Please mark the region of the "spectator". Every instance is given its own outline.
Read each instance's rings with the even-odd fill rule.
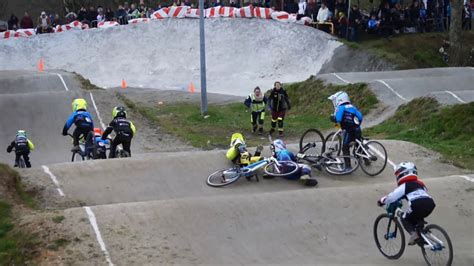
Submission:
[[[19,24],[18,26],[19,19],[15,16],[17,15],[11,14],[11,16],[9,20],[8,21],[8,30],[15,30],[19,29]]]
[[[462,19],[462,28],[465,30],[470,30],[472,27],[472,22],[471,13],[472,11],[469,3],[465,3],[462,14],[463,14]]]
[[[102,6],[98,6],[97,11],[98,15],[97,15],[96,19],[98,23],[101,22],[105,22],[106,20],[105,14],[104,10]]]
[[[346,34],[347,34],[347,25],[348,23],[347,18],[343,12],[339,12],[338,17],[337,23],[338,35],[341,38],[345,38]]]
[[[69,12],[65,17],[66,21],[66,23],[70,23],[78,19],[78,15],[77,14],[73,12]]]
[[[34,24],[32,19],[29,15],[28,12],[25,12],[23,17],[20,22],[20,27],[23,29],[29,29],[34,28]]]
[[[298,19],[306,15],[307,5],[307,4],[306,0],[299,0],[298,7],[298,11],[297,16],[298,14]]]
[[[335,14],[339,15],[340,12],[343,12],[346,16],[347,14],[347,6],[344,0],[337,0],[335,7]]]
[[[191,6],[191,2],[190,4],[189,0],[184,0],[183,4],[185,5],[183,6],[187,6],[190,7]]]
[[[350,11],[349,18],[349,23],[348,27],[349,31],[349,36],[348,40],[350,41],[354,41],[354,42],[358,41],[358,33],[362,18],[362,16],[359,10],[358,5],[353,5]]]
[[[419,32],[426,32],[426,23],[428,16],[426,7],[424,2],[421,2],[421,6],[419,10],[419,24],[418,22],[419,28]]]
[[[56,27],[56,26],[64,24],[64,23],[60,17],[59,14],[55,14],[54,18],[52,22],[52,27]]]
[[[377,18],[375,14],[372,14],[370,18],[367,23],[367,33],[372,34],[378,34],[380,25],[380,21]]]
[[[323,23],[327,21],[328,21],[329,17],[330,17],[329,10],[324,3],[322,3],[320,8],[318,12],[317,19],[317,20],[319,23]]]
[[[124,2],[123,8],[128,15],[130,13],[130,9],[129,4],[128,2]]]
[[[240,8],[240,4],[239,6],[240,1],[234,0],[230,0],[230,6],[236,8]]]
[[[83,6],[82,5],[78,13],[77,18],[78,21],[82,22],[86,20],[86,16],[87,12],[85,7]]]
[[[114,13],[111,8],[106,8],[105,17],[106,21],[113,21],[115,20]]]
[[[409,10],[409,14],[410,26],[412,26],[418,28],[419,21],[420,15],[420,10],[419,3],[418,1],[414,1],[411,6]]]
[[[93,27],[97,26],[97,23],[92,23],[96,21],[98,14],[94,7],[92,6],[90,6],[88,11],[86,13],[86,19],[91,25]]]
[[[45,11],[43,11],[38,19],[38,21],[37,25],[38,25],[37,29],[37,33],[40,34],[45,33],[49,33],[53,32],[53,30],[51,26],[51,21],[49,17],[47,15]]]
[[[316,0],[309,0],[307,8],[307,12],[308,14],[312,19],[314,22],[314,18],[318,17],[317,16],[318,10],[318,6]]]
[[[130,7],[130,9],[128,13],[128,17],[131,18],[138,18],[140,17],[140,13],[138,9],[134,3],[132,3]]]
[[[128,15],[126,11],[122,5],[119,5],[118,9],[116,13],[116,17],[121,25],[127,24],[128,23],[127,16]]]

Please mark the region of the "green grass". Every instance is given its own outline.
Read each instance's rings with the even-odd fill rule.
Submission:
[[[28,207],[32,209],[37,209],[39,208],[37,203],[34,197],[34,192],[26,191],[24,185],[21,180],[21,177],[18,172],[14,170],[6,164],[1,164],[0,162],[0,174],[2,178],[8,178],[12,180],[15,188],[16,195],[21,201],[24,204]]]
[[[76,78],[80,83],[82,89],[87,90],[101,90],[103,89],[90,82],[90,80],[85,78],[81,75],[74,72]]]
[[[451,162],[457,166],[474,170],[474,103],[463,104],[451,106],[443,107],[434,98],[418,98],[404,105],[400,106],[395,115],[381,124],[373,128],[365,130],[365,134],[375,136],[408,141],[416,143],[439,152],[443,155],[444,159]]]
[[[242,103],[236,103],[221,105],[209,104],[209,118],[203,118],[200,113],[200,105],[196,103],[175,103],[168,105],[145,106],[139,103],[134,103],[118,92],[117,95],[130,109],[134,109],[153,123],[160,126],[166,131],[181,138],[196,147],[207,149],[226,147],[233,132],[243,132],[249,145],[256,145],[262,142],[259,136],[255,136],[250,133],[250,114]],[[375,96],[366,84],[354,84],[342,86],[327,85],[311,76],[307,81],[284,85],[292,103],[292,109],[287,114],[285,121],[285,133],[288,138],[298,138],[306,130],[310,128],[329,129],[333,124],[328,120],[333,111],[332,103],[326,98],[339,90],[344,90],[348,92],[354,104],[360,108],[363,113],[367,113],[379,102]],[[265,130],[269,130],[271,117],[267,112],[265,122]]]
[[[364,35],[361,37],[362,41],[356,44],[345,42],[349,47],[357,49],[364,49],[372,52],[379,57],[395,65],[399,69],[431,68],[434,67],[446,67],[447,65],[442,59],[439,49],[441,48],[443,40],[448,40],[448,33],[426,33],[422,34],[404,34],[395,36],[389,40],[375,36],[369,35]],[[473,66],[474,62],[473,59],[470,59],[469,53],[474,47],[474,31],[463,31],[463,49],[466,60],[465,65]]]

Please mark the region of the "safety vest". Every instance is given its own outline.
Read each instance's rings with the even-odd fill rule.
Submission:
[[[253,93],[250,95],[251,101],[251,107],[250,107],[252,112],[257,112],[264,111],[265,109],[265,102],[263,101],[264,97],[263,95],[262,100],[257,100],[254,94]]]

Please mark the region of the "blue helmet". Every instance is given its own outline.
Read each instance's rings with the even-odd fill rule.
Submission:
[[[273,145],[275,150],[275,152],[280,152],[278,151],[286,150],[286,145],[281,139],[277,139],[273,141]]]

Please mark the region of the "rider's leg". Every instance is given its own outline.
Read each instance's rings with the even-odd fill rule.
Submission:
[[[122,145],[124,150],[129,153],[130,158],[131,156],[131,138],[129,137],[124,137],[124,139],[122,141]]]
[[[423,222],[425,217],[429,216],[435,207],[434,201],[430,198],[421,198],[411,202],[410,208],[404,215],[401,220],[403,225],[407,231],[410,235],[410,238],[408,242],[409,245],[414,245],[419,236],[416,230],[416,226],[419,222]]]
[[[79,144],[79,139],[83,131],[81,128],[77,127],[76,126],[75,131],[74,129],[72,136],[73,134],[73,146],[78,146]]]
[[[14,167],[18,167],[19,163],[19,160],[21,156],[21,153],[19,152],[15,152],[15,160]]]
[[[111,141],[110,148],[109,158],[114,158],[116,157],[115,153],[116,155],[116,148],[118,144],[120,144],[117,139],[117,136],[115,139]]]
[[[343,140],[342,151],[344,156],[349,156],[350,154],[350,142],[353,141],[354,138],[353,133],[348,130],[345,130],[344,133]],[[351,161],[349,157],[345,157],[344,159],[346,168],[350,168],[351,166]]]
[[[257,128],[258,112],[253,112],[252,111],[251,116],[252,132],[255,133],[257,129]]]
[[[24,153],[23,151],[23,155],[22,153],[24,161],[27,168],[31,168],[31,164],[29,158],[29,153],[30,153],[29,151],[25,151]]]

